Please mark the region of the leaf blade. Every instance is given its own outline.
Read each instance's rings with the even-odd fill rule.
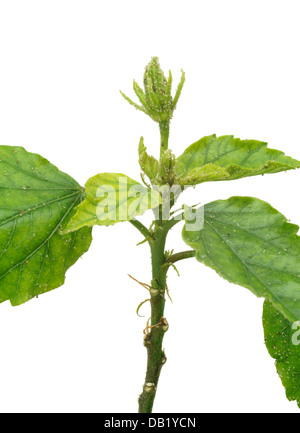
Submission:
[[[260,200],[247,197],[233,197],[228,200],[221,200],[204,205],[204,227],[197,232],[187,231],[187,223],[183,230],[183,240],[195,250],[197,260],[212,268],[228,281],[250,289],[256,296],[265,298],[271,301],[276,308],[290,320],[296,320],[300,313],[300,238],[297,234],[299,227],[287,222],[286,218],[268,204]]]
[[[86,198],[78,207],[75,215],[71,220],[66,228],[66,232],[77,230],[82,227],[90,227],[94,225],[101,225],[108,226],[123,221],[128,221],[143,213],[147,210],[158,206],[160,202],[159,192],[145,188],[139,183],[125,175],[118,173],[101,173],[87,180],[86,187]]]
[[[296,326],[293,330],[293,324],[275,309],[271,303],[265,301],[263,312],[263,323],[265,338],[265,342],[270,355],[276,362],[276,368],[286,392],[287,399],[291,401],[295,400],[300,408],[300,340],[297,341]]]
[[[300,167],[300,162],[284,155],[281,151],[267,148],[267,143],[254,140],[241,140],[232,136],[226,136],[216,137],[216,135],[212,135],[203,138],[189,146],[182,155],[177,158],[176,171],[178,176],[182,179],[181,182],[184,183],[184,179],[188,178],[192,171],[210,164],[216,166],[218,170],[222,169],[226,171],[228,175],[223,178],[217,175],[214,179],[211,175],[208,180],[198,179],[194,179],[194,185],[207,181],[233,180],[245,177],[266,174],[276,173]]]
[[[47,160],[36,154],[30,153],[20,147],[0,146],[0,303],[10,299],[11,305],[18,305],[39,295],[54,289],[63,284],[66,272],[69,268],[83,253],[87,251],[91,242],[91,232],[87,229],[71,236],[61,236],[59,232],[61,225],[67,222],[71,216],[74,208],[82,199],[83,190],[77,182],[66,174],[61,172]],[[53,270],[52,267],[55,260],[57,262]]]

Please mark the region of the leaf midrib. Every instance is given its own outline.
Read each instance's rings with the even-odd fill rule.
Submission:
[[[75,193],[71,194],[58,198],[52,200],[48,202],[46,202],[37,206],[26,210],[21,213],[19,212],[20,213],[14,215],[8,219],[0,222],[0,227],[12,221],[17,218],[22,217],[28,214],[31,214],[29,213],[35,211],[38,209],[42,208],[60,201],[63,201],[68,198],[74,197],[77,195],[79,195],[79,193],[77,190]]]

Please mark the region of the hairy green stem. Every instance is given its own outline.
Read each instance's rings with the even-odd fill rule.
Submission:
[[[195,257],[196,253],[196,251],[192,250],[187,250],[189,251],[185,251],[177,253],[172,255],[168,258],[167,263],[173,263],[173,264],[178,261],[189,258]]]
[[[168,324],[164,316],[166,281],[166,274],[167,270],[163,268],[165,260],[165,244],[168,231],[168,226],[158,225],[155,230],[154,235],[154,241],[150,244],[151,248],[152,266],[152,279],[150,292],[151,312],[151,325],[144,338],[144,344],[147,350],[147,368],[145,382],[143,387],[143,391],[139,398],[139,413],[151,413],[157,388],[159,378],[162,366],[166,361],[166,357],[162,347],[163,337],[168,328]]]
[[[163,121],[159,123],[159,125],[161,140],[160,155],[161,157],[163,153],[167,148],[168,150],[169,131],[169,126],[170,122],[168,119],[167,121]]]
[[[164,316],[166,285],[166,281],[168,266],[165,266],[166,262],[165,246],[167,234],[181,219],[173,218],[167,221],[163,220],[163,204],[160,204],[158,212],[158,219],[156,220],[154,232],[149,233],[151,237],[148,241],[151,249],[152,277],[150,292],[151,314],[151,326],[146,328],[146,334],[144,338],[144,344],[147,350],[147,368],[145,381],[142,392],[139,398],[139,413],[151,413],[156,393],[161,370],[166,361],[166,357],[162,347],[164,335],[168,328],[168,323]],[[164,151],[168,149],[169,131],[169,126],[170,120],[159,123],[161,139],[160,157],[162,157]],[[134,224],[143,233],[145,229]]]
[[[141,234],[145,237],[146,240],[151,240],[152,236],[149,230],[139,221],[135,219],[129,221],[133,226],[139,230]]]

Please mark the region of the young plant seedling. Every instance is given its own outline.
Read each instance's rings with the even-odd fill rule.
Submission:
[[[210,181],[227,181],[252,176],[275,173],[300,167],[300,162],[286,156],[282,152],[268,148],[266,143],[254,140],[241,140],[232,136],[217,137],[213,135],[201,139],[191,145],[177,159],[168,147],[170,123],[184,84],[185,76],[183,72],[176,93],[172,97],[172,75],[165,76],[155,56],[146,67],[143,90],[134,80],[133,86],[139,105],[122,94],[129,103],[158,123],[161,137],[159,160],[149,155],[141,137],[139,145],[139,159],[144,185],[121,173],[100,173],[88,180],[84,189],[71,177],[61,172],[41,156],[30,153],[20,147],[0,146],[0,303],[9,300],[14,307],[64,284],[65,273],[90,246],[92,225],[108,226],[127,220],[141,233],[144,242],[148,242],[151,253],[152,279],[149,284],[141,283],[148,290],[152,316],[145,329],[144,342],[148,358],[145,382],[139,400],[139,412],[149,414],[152,410],[160,374],[166,359],[162,346],[164,336],[168,329],[168,323],[163,314],[168,293],[166,281],[168,270],[183,259],[194,258],[213,269],[226,280],[249,289],[257,296],[265,298],[263,317],[266,344],[271,356],[276,359],[277,368],[289,400],[296,400],[300,408],[300,238],[297,234],[298,226],[290,224],[284,216],[265,202],[251,197],[233,197],[227,200],[218,200],[197,208],[185,206],[178,211],[171,210],[179,196],[186,188]],[[166,239],[170,230],[181,221],[185,222],[181,236],[190,248],[186,251],[171,253],[165,250]],[[154,211],[154,220],[149,229],[136,217],[150,209]]]

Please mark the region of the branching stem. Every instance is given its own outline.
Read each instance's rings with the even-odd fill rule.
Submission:
[[[185,251],[177,253],[172,255],[168,258],[167,263],[171,263],[173,264],[178,261],[189,258],[195,257],[196,253],[194,250],[187,250],[189,251]]]
[[[153,240],[153,237],[149,230],[139,221],[135,219],[129,221],[132,225],[140,231],[140,232],[145,238],[148,242],[152,242],[150,241]]]
[[[149,242],[151,250],[152,272],[152,277],[150,293],[151,313],[151,326],[146,328],[151,331],[144,336],[144,344],[147,350],[147,366],[145,382],[142,393],[139,398],[139,413],[151,413],[155,397],[161,370],[166,361],[166,357],[162,347],[164,335],[168,328],[168,323],[164,316],[166,285],[166,279],[169,266],[165,265],[169,263],[171,265],[172,261],[169,260],[173,257],[174,261],[180,260],[178,255],[171,256],[166,262],[165,244],[168,232],[182,219],[172,218],[167,221],[158,220],[154,225],[154,230],[151,243]]]
[[[164,316],[166,281],[166,277],[167,269],[162,268],[165,261],[165,243],[168,230],[163,224],[162,226],[156,226],[154,234],[154,240],[151,245],[152,271],[152,278],[150,294],[151,312],[151,323],[150,332],[145,335],[144,340],[144,344],[147,350],[148,355],[146,376],[143,391],[139,398],[139,413],[151,413],[156,392],[159,378],[162,366],[166,361],[166,357],[162,348],[163,337],[168,328],[168,324]]]
[[[166,361],[166,357],[162,347],[164,335],[168,328],[168,323],[164,316],[167,272],[170,266],[177,261],[192,256],[190,252],[186,252],[175,254],[167,259],[165,248],[167,234],[176,224],[182,220],[182,215],[171,218],[167,221],[163,220],[163,203],[158,208],[158,217],[154,224],[154,228],[151,232],[136,220],[130,221],[148,240],[151,250],[152,274],[152,279],[150,288],[151,320],[151,326],[146,326],[146,334],[144,338],[144,344],[147,350],[147,368],[145,381],[142,392],[139,398],[139,413],[151,413],[156,393],[161,370]],[[168,149],[169,129],[169,120],[159,123],[161,138],[161,144],[160,153],[161,157],[166,149]]]

